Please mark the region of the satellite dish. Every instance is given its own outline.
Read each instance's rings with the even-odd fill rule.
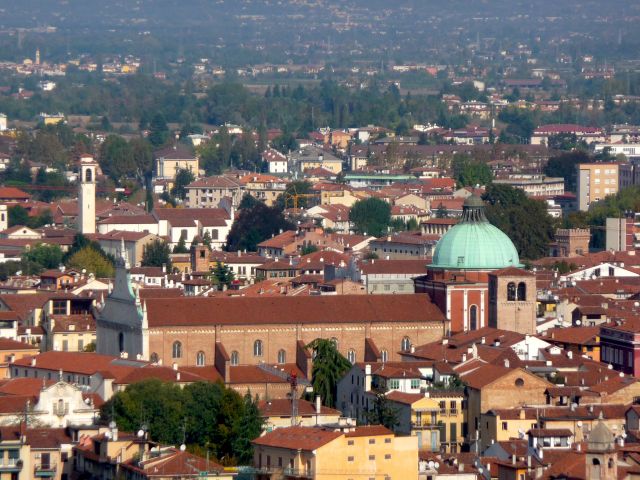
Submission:
[[[115,421],[112,420],[109,424],[109,428],[112,429],[116,428],[117,425]]]
[[[579,427],[582,427],[583,424],[582,421],[578,421],[576,425]]]
[[[137,434],[138,438],[142,438],[144,435],[144,431],[142,429],[137,432]]]
[[[434,468],[435,464],[435,462],[433,461],[429,461],[428,464],[429,468],[432,469]]]
[[[184,452],[186,450],[186,446],[185,444],[181,444],[180,447],[180,451]]]
[[[439,469],[440,465],[439,462],[435,462],[434,466],[436,470]]]
[[[580,326],[582,322],[580,321],[582,320],[576,320],[576,325]]]

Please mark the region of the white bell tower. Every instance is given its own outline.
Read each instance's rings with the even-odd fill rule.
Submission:
[[[96,230],[95,203],[96,193],[96,174],[97,164],[91,156],[87,155],[83,155],[80,160],[80,176],[78,202],[78,213],[79,211],[77,226],[81,234],[94,234]]]

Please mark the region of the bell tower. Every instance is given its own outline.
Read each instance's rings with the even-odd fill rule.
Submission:
[[[96,230],[95,203],[96,193],[96,184],[95,180],[96,174],[97,164],[91,156],[83,155],[80,160],[80,176],[78,202],[78,216],[77,227],[80,233],[85,234],[94,234]]]

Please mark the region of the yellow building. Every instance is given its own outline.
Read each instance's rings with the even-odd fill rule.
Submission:
[[[240,178],[240,183],[248,194],[259,200],[263,201],[268,206],[273,206],[280,195],[284,194],[287,185],[287,181],[277,177],[261,174],[251,174]]]
[[[632,185],[633,181],[633,172],[631,164],[617,163],[590,163],[590,164],[578,164],[577,197],[579,210],[583,211],[587,211],[591,203],[599,201],[609,195],[614,195],[622,188]]]
[[[155,152],[154,157],[156,176],[159,179],[174,180],[179,170],[190,170],[196,178],[199,174],[199,160],[190,147],[179,143],[173,146],[170,146]]]
[[[418,480],[418,442],[415,436],[397,437],[389,430],[382,426],[351,427],[346,426],[342,429],[315,427],[299,427],[279,428],[253,441],[254,447],[254,466],[258,472],[257,479],[279,480],[288,477],[303,477],[315,480],[355,479]]]
[[[391,401],[398,414],[399,425],[396,429],[397,433],[408,434],[418,437],[418,446],[420,450],[437,451],[443,451],[452,453],[459,452],[464,442],[463,427],[465,423],[464,412],[462,405],[464,396],[462,391],[430,391],[425,394],[394,391],[387,394],[387,399]]]

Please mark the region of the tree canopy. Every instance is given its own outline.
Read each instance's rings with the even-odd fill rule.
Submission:
[[[488,203],[486,210],[489,221],[507,234],[514,244],[521,259],[537,259],[547,254],[549,244],[552,240],[554,235],[554,222],[547,212],[545,202],[529,198],[522,190],[506,185],[490,184],[482,198]]]
[[[455,154],[452,161],[453,176],[457,183],[458,187],[473,186],[486,186],[491,182],[493,176],[490,167],[485,163],[479,160],[473,158],[465,154]]]
[[[314,394],[320,396],[324,405],[331,407],[335,407],[336,403],[336,391],[338,382],[351,366],[350,362],[339,352],[336,345],[333,340],[318,338],[306,346],[314,352],[314,357],[311,382],[313,387]]]
[[[105,420],[114,420],[120,429],[127,431],[137,431],[145,425],[152,440],[167,444],[179,445],[184,442],[192,449],[210,451],[214,458],[225,464],[247,464],[252,462],[253,450],[250,442],[259,436],[262,430],[263,422],[255,400],[248,394],[244,397],[221,383],[193,383],[182,388],[174,383],[166,383],[153,379],[133,384],[127,387],[125,391],[116,393],[101,409],[101,417]]]
[[[355,231],[360,234],[365,234],[379,237],[387,233],[391,220],[391,208],[388,203],[375,197],[371,197],[363,200],[356,201],[352,207],[349,214],[349,220],[353,223]]]
[[[143,246],[143,254],[141,262],[142,266],[160,267],[165,266],[167,271],[171,271],[170,249],[167,243],[159,239],[157,239],[150,243]]]
[[[544,169],[545,174],[552,177],[560,177],[564,178],[565,186],[566,191],[576,192],[577,184],[577,165],[581,163],[588,163],[592,161],[588,154],[581,150],[568,152],[563,152],[556,156],[551,157],[548,161]]]
[[[263,202],[257,201],[249,208],[241,208],[237,217],[233,224],[227,239],[227,251],[233,251],[242,250],[255,251],[259,243],[282,231],[293,229],[293,225],[285,219],[281,211],[274,207],[268,207]]]

